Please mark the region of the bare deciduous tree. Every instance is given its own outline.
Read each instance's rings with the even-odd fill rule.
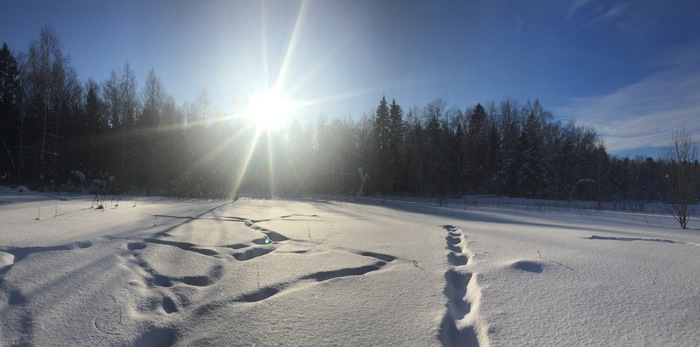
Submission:
[[[141,128],[150,131],[155,131],[158,126],[162,123],[164,114],[163,111],[167,96],[165,91],[165,87],[153,69],[151,69],[148,74],[143,91],[142,99],[143,105],[142,112],[137,124]]]
[[[679,223],[682,229],[686,229],[688,222],[693,211],[693,205],[699,177],[698,172],[698,144],[694,142],[691,134],[684,127],[674,132],[670,141],[669,147],[667,147],[663,157],[666,161],[665,170],[663,177],[666,187],[667,199],[669,211]]]
[[[78,84],[76,72],[70,67],[69,58],[62,53],[60,40],[57,33],[49,27],[43,27],[40,33],[39,39],[31,42],[23,71],[23,81],[26,105],[26,114],[36,125],[29,136],[33,138],[33,149],[34,177],[43,178],[45,173],[55,174],[60,164],[60,155],[62,144],[65,138],[65,123],[70,111],[70,103],[74,96]]]

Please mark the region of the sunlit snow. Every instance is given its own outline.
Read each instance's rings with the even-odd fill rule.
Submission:
[[[54,195],[6,190],[0,196],[0,345],[168,345],[277,346],[556,346],[585,345],[628,346],[700,346],[700,234],[692,221],[689,230],[680,230],[672,217],[663,214],[593,211],[505,199],[395,201],[372,198],[324,197],[289,200],[180,200],[160,198],[108,197],[102,199],[103,209],[91,208],[94,196]]]

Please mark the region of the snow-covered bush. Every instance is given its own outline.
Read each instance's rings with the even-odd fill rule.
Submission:
[[[71,179],[74,179],[78,181],[74,183],[80,184],[84,184],[87,181],[86,178],[85,174],[78,170],[72,170],[68,173],[70,173]]]
[[[25,186],[21,185],[17,187],[16,186],[15,191],[18,192],[22,193],[31,192],[31,190]]]

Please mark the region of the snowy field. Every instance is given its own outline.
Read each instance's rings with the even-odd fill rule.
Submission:
[[[325,199],[205,201],[146,198],[102,201],[103,209],[91,208],[93,196],[61,196],[7,191],[0,194],[0,345],[71,346],[155,346],[160,345],[289,346],[700,346],[700,234],[696,220],[690,223],[691,230],[682,231],[669,215],[533,207],[526,202],[450,204],[346,198],[342,201]]]

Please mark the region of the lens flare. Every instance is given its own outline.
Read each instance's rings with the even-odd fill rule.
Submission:
[[[284,94],[274,90],[269,90],[253,94],[249,101],[246,113],[246,118],[249,123],[255,126],[258,131],[262,132],[280,127],[287,119],[291,108],[291,104],[289,100]]]

